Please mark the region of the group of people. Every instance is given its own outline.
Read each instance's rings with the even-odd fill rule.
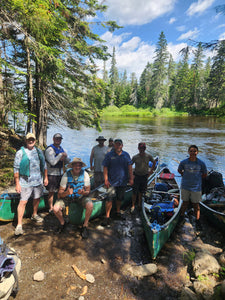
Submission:
[[[14,162],[14,175],[16,187],[16,192],[20,194],[20,201],[17,208],[18,222],[15,231],[15,235],[20,235],[24,233],[22,225],[22,221],[26,205],[31,196],[33,199],[33,213],[31,219],[36,222],[43,222],[43,218],[37,214],[38,208],[43,191],[43,183],[49,193],[48,194],[49,213],[53,213],[59,221],[58,232],[64,231],[66,224],[64,217],[64,213],[67,205],[70,201],[75,201],[85,209],[85,219],[81,231],[81,235],[84,239],[88,238],[88,224],[93,208],[92,200],[88,197],[91,190],[90,178],[88,173],[85,169],[86,165],[81,158],[74,158],[71,162],[66,150],[62,148],[61,144],[63,137],[59,132],[53,135],[53,143],[47,147],[44,153],[35,146],[36,142],[36,136],[32,133],[27,133],[25,141],[26,146],[17,151]],[[94,171],[94,183],[96,188],[104,185],[108,192],[105,206],[106,214],[102,224],[104,226],[110,226],[111,222],[111,211],[113,202],[115,199],[116,212],[115,219],[123,219],[120,209],[128,182],[133,188],[131,213],[140,208],[142,195],[146,191],[148,178],[155,168],[156,160],[149,154],[145,152],[146,148],[146,144],[142,142],[138,144],[138,148],[139,152],[131,158],[129,154],[123,150],[123,143],[121,139],[109,139],[109,146],[104,145],[106,140],[103,136],[99,136],[96,140],[98,144],[92,148],[90,158],[90,169]],[[206,176],[207,171],[204,163],[197,158],[198,149],[195,145],[189,146],[189,158],[183,161],[179,165],[178,170],[182,176],[182,199],[184,200],[181,215],[183,216],[190,199],[193,203],[197,220],[199,220],[200,214],[199,203],[201,195],[201,178]],[[56,203],[53,202],[55,192],[58,192]],[[135,166],[133,170],[133,163]]]

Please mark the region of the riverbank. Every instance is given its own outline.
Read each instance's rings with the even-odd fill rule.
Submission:
[[[186,222],[182,228],[177,228],[156,259],[152,262],[147,246],[139,215],[131,215],[128,209],[124,213],[125,221],[114,221],[110,228],[102,228],[100,218],[90,222],[90,235],[88,240],[82,240],[80,236],[80,227],[68,225],[65,233],[56,234],[57,221],[55,217],[45,212],[43,213],[44,223],[40,225],[34,224],[28,218],[24,220],[25,235],[17,237],[14,236],[14,223],[0,224],[0,235],[8,245],[16,250],[22,262],[22,266],[19,277],[19,291],[16,297],[17,300],[40,299],[87,299],[91,300],[98,299],[104,300],[113,299],[133,300],[164,299],[189,299],[183,291],[190,290],[193,294],[191,299],[198,299],[194,286],[194,282],[207,283],[207,277],[200,276],[195,278],[191,265],[194,253],[200,250],[206,250],[218,259],[224,249],[224,236],[211,226],[203,219],[203,230],[200,235],[196,235],[190,222]],[[127,271],[129,267],[148,264],[156,264],[157,272],[152,275],[138,278]],[[220,299],[220,284],[222,280],[219,274],[208,275],[208,279],[213,280],[216,298],[210,297],[202,299]],[[91,283],[84,280],[73,271],[74,264],[84,274],[91,274],[95,281]],[[33,281],[33,275],[40,270],[44,273],[44,281]],[[84,298],[79,298],[82,293]]]

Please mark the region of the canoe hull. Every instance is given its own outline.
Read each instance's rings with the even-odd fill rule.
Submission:
[[[211,208],[202,202],[200,202],[200,206],[201,214],[206,216],[209,221],[219,229],[223,232],[225,233],[225,214],[221,212],[219,212]]]
[[[167,242],[175,228],[179,219],[181,206],[182,206],[182,202],[181,198],[180,198],[178,206],[175,211],[173,216],[164,224],[158,229],[154,229],[154,227],[150,222],[145,210],[144,198],[143,197],[142,206],[142,222],[150,254],[151,254],[152,259],[155,259],[160,251],[163,247],[166,242]],[[176,181],[174,179],[174,181],[179,192],[179,186],[178,186]]]

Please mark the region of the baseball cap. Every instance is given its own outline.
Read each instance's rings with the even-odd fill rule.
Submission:
[[[57,134],[54,134],[53,138],[59,138],[63,139],[62,135],[59,133],[55,133]]]
[[[37,140],[36,139],[36,138],[34,134],[32,133],[28,133],[26,136],[26,140],[31,139]]]
[[[122,140],[120,139],[116,139],[115,138],[114,143],[119,143],[123,144]]]

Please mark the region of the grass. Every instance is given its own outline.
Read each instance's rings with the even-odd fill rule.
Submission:
[[[145,118],[154,117],[156,116],[163,117],[186,116],[189,114],[182,112],[178,112],[171,108],[154,109],[144,108],[137,108],[131,105],[125,105],[119,108],[116,106],[109,106],[103,109],[102,115],[103,119],[105,117],[126,117]]]
[[[189,250],[191,251],[184,252],[183,255],[183,259],[184,261],[187,265],[191,263],[195,258],[195,251],[193,250]]]

